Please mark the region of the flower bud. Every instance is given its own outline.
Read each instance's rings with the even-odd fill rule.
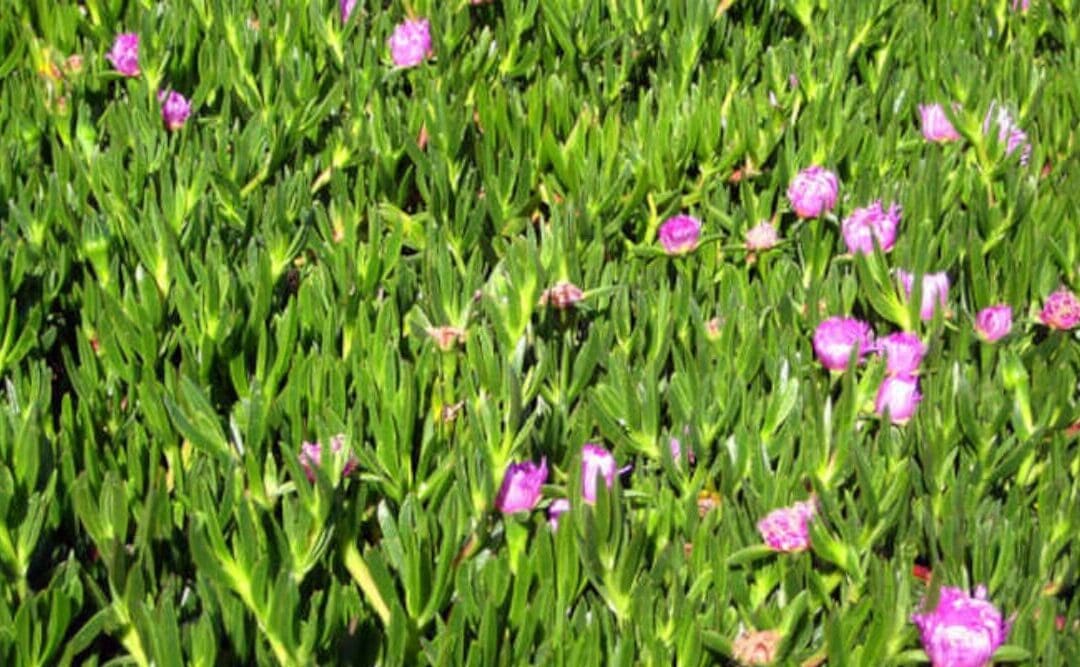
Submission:
[[[802,218],[815,218],[835,207],[837,200],[839,185],[836,175],[820,166],[814,165],[799,172],[791,182],[787,191],[787,195],[797,215]]]

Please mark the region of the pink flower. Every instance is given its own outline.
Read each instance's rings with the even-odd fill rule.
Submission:
[[[876,349],[886,357],[886,374],[891,375],[911,375],[916,374],[926,351],[926,346],[915,334],[908,332],[897,332],[877,340]]]
[[[1030,0],[1012,0],[1011,7],[1012,11],[1017,11],[1018,9],[1023,12],[1027,12],[1029,8],[1030,4]]]
[[[924,274],[922,281],[922,296],[920,306],[920,317],[924,320],[931,320],[937,306],[945,307],[947,300],[950,283],[947,274],[942,272]],[[914,278],[913,274],[902,270],[896,271],[906,294],[910,298],[913,290]]]
[[[778,233],[774,225],[770,221],[764,220],[748,230],[745,235],[745,246],[747,250],[754,251],[766,250],[772,248],[778,243],[779,239]]]
[[[140,71],[138,59],[139,37],[137,33],[130,32],[117,35],[111,49],[105,56],[119,73],[128,77],[134,77],[139,75]]]
[[[1044,324],[1051,328],[1061,330],[1069,330],[1080,324],[1080,303],[1074,293],[1062,287],[1047,297],[1039,317]]]
[[[921,131],[926,140],[934,142],[947,142],[957,140],[962,137],[952,125],[940,104],[933,104],[929,105],[918,105],[921,119]]]
[[[1012,309],[1010,305],[1000,304],[982,309],[976,316],[974,327],[978,335],[986,342],[992,343],[1007,335],[1010,331],[1012,326]]]
[[[797,215],[802,218],[815,218],[835,207],[837,200],[839,185],[836,175],[820,166],[814,165],[803,170],[796,175],[790,184],[787,191],[787,195]]]
[[[393,62],[397,67],[408,68],[418,65],[433,53],[429,22],[426,18],[407,20],[397,26],[388,41]]]
[[[1010,155],[1018,148],[1022,146],[1020,163],[1025,166],[1028,162],[1032,148],[1027,141],[1027,135],[1015,122],[1006,108],[992,101],[984,120],[982,128],[984,135],[990,132],[992,119],[998,128],[998,142],[1006,144],[1006,155]]]
[[[558,498],[550,504],[547,511],[548,521],[552,530],[557,530],[560,516],[571,509],[570,501],[565,498]]]
[[[882,417],[887,412],[893,424],[904,424],[913,416],[922,397],[919,391],[917,378],[910,375],[894,375],[885,378],[878,390],[875,405],[875,412]]]
[[[856,209],[841,223],[841,231],[849,252],[869,254],[873,253],[875,238],[883,253],[893,249],[902,210],[897,204],[890,204],[888,211],[884,210],[881,201],[879,200],[866,207]]]
[[[532,510],[540,499],[542,485],[546,482],[548,475],[548,470],[545,457],[538,466],[529,460],[523,463],[512,463],[507,467],[502,484],[495,500],[495,507],[503,513],[512,513]]]
[[[191,112],[191,106],[188,100],[178,93],[171,91],[159,91],[158,95],[158,99],[162,104],[161,113],[167,128],[171,131],[175,131],[183,127]]]
[[[857,355],[859,359],[872,348],[872,333],[868,324],[857,319],[834,316],[822,321],[815,331],[813,338],[813,346],[820,363],[830,370],[839,371],[847,369],[849,359],[854,349],[858,350]]]
[[[298,459],[309,481],[314,482],[316,478],[315,468],[321,467],[321,458],[322,446],[320,442],[310,442],[304,441],[301,446],[301,450]],[[342,477],[346,477],[357,468],[358,460],[351,451],[342,471]],[[331,448],[332,454],[336,455],[340,453],[344,446],[345,434],[338,434],[331,439]]]
[[[573,307],[578,302],[584,298],[584,292],[578,287],[571,282],[562,281],[552,287],[547,289],[541,294],[540,301],[540,305],[550,305],[558,309],[563,310]]]
[[[597,475],[602,476],[607,487],[612,488],[616,474],[620,474],[629,470],[632,466],[628,465],[618,469],[614,455],[603,447],[592,443],[587,443],[583,446],[582,455],[582,495],[586,502],[595,503],[597,491],[596,483]]]
[[[797,502],[791,507],[775,509],[760,520],[757,524],[757,528],[765,543],[771,548],[777,551],[788,552],[799,552],[807,549],[810,545],[809,536],[808,522],[816,513],[815,503],[811,500],[803,502]]]
[[[695,249],[700,241],[702,223],[694,217],[685,215],[677,215],[667,219],[659,228],[659,239],[666,253],[670,255],[685,254]]]
[[[986,599],[986,588],[981,585],[976,588],[974,597],[969,596],[963,589],[945,586],[941,587],[936,608],[912,615],[912,622],[918,627],[922,644],[934,667],[984,667],[989,664],[993,653],[1004,643],[1010,628],[996,607]]]
[[[341,20],[343,24],[348,21],[355,7],[356,0],[339,0],[339,5]]]

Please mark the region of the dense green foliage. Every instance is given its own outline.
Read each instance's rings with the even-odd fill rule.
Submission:
[[[987,585],[992,602],[1014,623],[999,659],[1055,665],[1080,655],[1080,438],[1067,428],[1080,418],[1080,343],[1075,332],[1049,330],[1036,318],[1045,297],[1060,286],[1080,290],[1080,85],[1080,2],[1036,0],[1022,13],[1008,1],[790,0],[540,0],[361,2],[344,25],[334,0],[83,0],[4,0],[0,17],[0,665],[100,664],[732,664],[732,644],[743,629],[777,629],[782,664],[883,665],[925,661],[911,617],[935,585]],[[816,362],[810,336],[827,315],[858,315],[880,333],[911,328],[929,344],[916,418],[899,427],[873,414],[881,361],[833,374]],[[901,203],[904,217],[892,252],[846,256],[836,220],[876,198]],[[811,550],[787,555],[765,548],[754,524],[769,511],[815,495]],[[798,220],[784,194],[795,172],[816,162],[839,174],[842,195],[834,217]],[[538,510],[505,517],[492,508],[507,462],[544,458],[552,470]],[[895,267],[950,274],[949,312],[922,322],[889,275]],[[417,68],[394,68],[386,40],[407,12],[430,19],[434,54]],[[582,444],[602,442],[629,471],[591,506],[580,500]],[[669,259],[655,242],[658,224],[681,211],[702,219],[705,237],[695,252]],[[360,465],[343,477],[344,452],[309,482],[297,457],[302,443],[340,434]],[[1033,145],[1026,166],[981,126],[992,101],[1009,109]],[[920,135],[918,103],[960,103],[953,119],[964,140],[930,144]],[[975,312],[999,301],[1014,306],[1014,333],[990,346],[972,333]],[[139,33],[141,76],[120,77],[104,56],[120,31]],[[192,117],[175,133],[162,124],[159,87],[191,97]],[[784,242],[750,257],[742,235],[761,219],[774,219]],[[539,305],[543,290],[562,280],[581,286],[586,299],[567,311]],[[564,495],[574,506],[554,532],[541,509]],[[437,326],[461,327],[464,337],[441,348],[429,333]],[[672,435],[695,454],[694,466],[669,456]],[[911,574],[916,563],[933,571],[931,587]]]

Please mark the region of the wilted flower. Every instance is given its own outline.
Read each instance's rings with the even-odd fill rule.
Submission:
[[[430,33],[430,24],[426,18],[406,20],[397,26],[388,41],[392,59],[395,65],[404,68],[412,67],[420,64],[426,58],[432,54],[432,41]]]
[[[918,105],[921,119],[921,130],[925,140],[936,142],[947,142],[957,140],[961,137],[949,120],[941,104],[933,104],[929,105]]]
[[[918,387],[918,379],[910,375],[896,375],[886,377],[879,387],[875,403],[875,410],[878,415],[883,416],[887,413],[893,424],[904,424],[912,417],[922,397]]]
[[[813,336],[813,347],[820,362],[828,369],[837,371],[846,369],[853,349],[858,349],[857,355],[859,359],[872,348],[872,333],[868,324],[854,318],[830,317],[819,324]]]
[[[339,6],[341,19],[342,23],[347,22],[355,7],[356,0],[339,0]]]
[[[552,530],[558,529],[559,518],[561,515],[570,510],[571,506],[569,499],[565,498],[558,498],[550,504],[547,511],[548,521]]]
[[[841,231],[849,253],[862,253],[869,254],[873,252],[875,240],[883,252],[890,251],[894,247],[902,209],[896,204],[890,204],[889,209],[885,211],[879,199],[867,207],[856,209],[842,221]]]
[[[748,667],[760,665],[770,665],[776,658],[777,650],[781,640],[781,634],[775,630],[766,630],[764,631],[741,631],[732,644],[732,656],[742,665]]]
[[[836,205],[839,185],[836,175],[820,166],[814,165],[803,170],[796,175],[790,184],[787,191],[787,195],[797,215],[803,218],[814,218],[832,209]]]
[[[321,467],[321,458],[322,446],[320,442],[310,442],[304,441],[301,446],[301,450],[298,459],[309,481],[314,482],[316,478],[315,468]],[[342,471],[342,477],[348,476],[358,466],[358,460],[351,451]],[[331,452],[335,455],[339,454],[344,446],[345,434],[338,434],[331,439]]]
[[[571,282],[562,281],[552,287],[547,289],[541,294],[540,301],[540,305],[551,305],[557,309],[564,310],[573,306],[584,298],[584,292],[578,287]]]
[[[924,320],[932,319],[935,309],[939,304],[943,309],[946,305],[950,283],[947,274],[942,272],[924,274],[922,281],[922,296],[920,306],[920,317]],[[896,271],[906,294],[910,298],[913,290],[914,278],[913,274],[903,270]]]
[[[538,466],[530,461],[519,463],[512,463],[507,467],[502,484],[495,500],[495,507],[503,513],[512,513],[532,510],[540,498],[542,485],[547,481],[548,471],[545,457]]]
[[[1069,330],[1080,324],[1080,303],[1075,294],[1065,288],[1061,288],[1048,296],[1039,317],[1042,322],[1049,327],[1060,330]]]
[[[886,358],[886,374],[891,375],[912,375],[918,372],[919,366],[926,351],[926,346],[915,334],[908,332],[897,332],[878,339],[876,346],[877,350]]]
[[[629,465],[622,468],[618,468],[613,454],[602,446],[587,442],[582,448],[582,495],[586,502],[591,503],[595,502],[597,495],[596,479],[598,474],[602,476],[607,487],[612,488],[616,474],[620,474],[630,469]]]
[[[748,230],[745,235],[745,246],[747,250],[754,251],[766,250],[772,248],[778,243],[779,239],[778,233],[774,225],[769,220],[764,220]]]
[[[912,615],[912,622],[918,627],[922,644],[934,667],[983,667],[989,664],[992,656],[999,646],[1003,644],[1010,629],[995,606],[986,599],[986,587],[981,585],[976,588],[974,598],[961,589],[945,586],[941,587],[937,604],[933,610]]]
[[[666,253],[670,255],[683,254],[694,250],[699,243],[702,227],[702,223],[694,217],[686,215],[677,215],[667,219],[659,228],[659,239]]]
[[[982,309],[976,316],[974,327],[977,333],[984,341],[992,343],[1007,335],[1010,331],[1012,326],[1012,309],[1010,305],[1000,304]]]
[[[996,103],[992,102],[983,122],[982,130],[985,135],[990,132],[992,119],[998,128],[998,141],[1006,145],[1006,155],[1010,155],[1019,147],[1023,146],[1020,160],[1021,164],[1026,165],[1030,159],[1031,145],[1027,141],[1027,135],[1016,123],[1006,108]]]
[[[703,490],[699,494],[697,502],[699,517],[703,518],[711,511],[718,508],[721,503],[721,498],[719,494],[714,491],[707,491]]]
[[[158,99],[162,104],[161,111],[163,119],[167,128],[171,131],[175,131],[183,127],[191,112],[191,106],[189,101],[179,93],[171,91],[159,91],[158,95]]]
[[[138,59],[139,37],[137,33],[130,32],[117,35],[111,49],[105,56],[120,74],[130,77],[138,76],[140,72]]]
[[[795,503],[790,507],[776,509],[768,514],[757,523],[758,530],[766,544],[771,548],[777,551],[790,552],[798,552],[807,549],[810,543],[808,521],[817,513],[814,500]]]
[[[464,339],[465,331],[459,327],[445,325],[437,327],[429,327],[427,330],[428,335],[435,341],[440,350],[444,351],[448,351],[453,348],[456,343]]]

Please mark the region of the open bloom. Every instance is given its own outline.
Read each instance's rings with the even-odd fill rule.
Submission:
[[[878,200],[866,207],[856,209],[841,223],[841,231],[848,251],[853,254],[858,252],[869,254],[873,252],[875,240],[883,252],[889,252],[894,246],[901,215],[901,210],[898,204],[890,204],[888,211],[884,210],[882,202]]]
[[[430,23],[426,18],[406,20],[397,26],[388,41],[392,59],[397,67],[408,68],[418,65],[432,54],[432,41],[430,33]]]
[[[826,368],[837,371],[846,369],[853,349],[857,349],[859,359],[872,348],[872,333],[868,324],[854,318],[830,317],[819,324],[813,337],[813,346],[817,357]]]
[[[558,529],[559,518],[561,515],[570,510],[571,506],[569,499],[565,498],[558,498],[549,505],[547,512],[548,522],[552,530]]]
[[[878,339],[875,347],[886,358],[886,374],[891,375],[912,375],[917,373],[923,357],[926,352],[926,346],[915,334],[908,332],[897,332]]]
[[[185,97],[178,93],[171,91],[159,91],[158,98],[162,105],[161,110],[162,116],[166,126],[170,131],[175,131],[183,127],[191,112],[191,106],[189,101]]]
[[[992,122],[997,126],[998,131],[997,135],[998,141],[1006,145],[1006,155],[1010,155],[1018,148],[1022,147],[1020,163],[1025,165],[1029,162],[1031,147],[1027,140],[1027,134],[1019,126],[1005,107],[996,103],[992,102],[984,119],[982,128],[984,134],[989,134]]]
[[[298,460],[310,482],[314,482],[316,478],[315,468],[321,467],[322,444],[318,441],[312,442],[303,441]],[[333,455],[338,455],[344,447],[345,434],[338,434],[331,439],[331,451]],[[351,452],[342,470],[342,477],[348,476],[358,466],[358,460]]]
[[[1048,296],[1039,317],[1044,324],[1051,328],[1061,330],[1069,330],[1080,324],[1080,303],[1075,294],[1065,288],[1061,288]]]
[[[106,54],[106,58],[112,63],[117,72],[128,77],[134,77],[140,75],[140,69],[138,59],[139,37],[137,33],[130,32],[118,34],[115,39],[111,50]]]
[[[507,467],[502,484],[495,500],[495,507],[503,513],[512,513],[532,510],[540,499],[542,485],[546,482],[548,475],[546,457],[541,460],[539,466],[530,461],[519,463],[512,463]]]
[[[883,416],[887,413],[892,423],[897,424],[904,424],[913,416],[922,397],[918,387],[918,379],[911,375],[894,375],[886,377],[879,387],[875,403],[875,411],[879,416]]]
[[[924,320],[931,320],[935,310],[938,306],[945,308],[950,284],[947,274],[942,272],[924,274],[922,281],[922,296],[920,304],[920,318]],[[897,274],[906,294],[910,299],[914,284],[914,274],[898,269]]]
[[[986,599],[986,588],[979,585],[973,597],[962,589],[942,586],[935,609],[912,615],[912,622],[918,627],[922,644],[934,667],[984,667],[989,664],[993,654],[1004,642],[1010,628],[997,608]]]
[[[976,316],[974,328],[979,337],[989,343],[995,342],[1008,334],[1012,326],[1012,307],[1007,304],[1000,304],[982,309]]]
[[[951,123],[940,104],[933,104],[929,105],[918,105],[921,121],[921,131],[926,140],[934,142],[946,142],[958,140],[961,136]]]
[[[356,0],[339,0],[339,6],[342,24],[343,23],[347,22],[355,7]]]
[[[702,223],[694,217],[685,215],[677,215],[667,219],[659,228],[659,239],[666,253],[670,255],[682,254],[692,251],[697,247],[701,235]]]
[[[550,305],[560,310],[564,310],[572,307],[584,298],[584,292],[578,287],[571,282],[562,281],[547,289],[541,294],[540,301],[540,305]]]
[[[794,177],[787,190],[787,195],[796,214],[802,218],[815,218],[835,207],[837,200],[839,185],[836,175],[820,166],[814,165],[801,171]]]
[[[807,549],[810,544],[808,522],[816,514],[816,508],[813,500],[796,503],[790,507],[776,509],[769,513],[757,523],[758,530],[766,544],[776,551],[791,552],[798,552]]]

